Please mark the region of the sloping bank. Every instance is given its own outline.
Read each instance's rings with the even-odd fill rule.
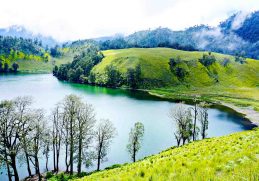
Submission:
[[[238,113],[253,124],[257,126],[259,126],[259,112],[254,109],[254,107],[250,106],[245,107],[243,106],[236,106],[234,103],[221,101],[221,100],[216,97],[211,98],[200,96],[197,97],[198,101],[206,101],[212,104],[217,106],[218,105],[226,107],[231,109]],[[155,91],[145,91],[148,92],[150,95],[155,96],[163,99],[167,99],[177,101],[185,101],[188,103],[192,104],[194,102],[192,102],[195,95],[183,94],[178,93],[177,95],[173,94],[167,93],[166,94],[164,93],[160,94]]]
[[[77,180],[77,181],[100,180],[110,181],[123,180],[216,180],[234,180],[258,180],[259,176],[259,129],[258,129],[236,133],[220,137],[216,137],[190,143],[186,145],[176,148],[171,148],[158,154],[146,158],[135,163],[126,164],[114,169],[106,170],[98,172]]]

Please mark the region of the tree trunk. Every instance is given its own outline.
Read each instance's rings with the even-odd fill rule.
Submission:
[[[8,177],[9,181],[12,181],[12,177],[9,165],[7,160],[5,160],[7,161],[5,161],[8,174]],[[7,156],[6,158],[7,159]]]
[[[29,177],[32,177],[32,175],[30,167],[29,156],[26,150],[25,154],[27,167]]]
[[[98,155],[97,170],[98,172],[100,169],[100,156]]]
[[[69,168],[68,157],[68,144],[66,142],[66,154],[65,158],[66,166],[66,172],[68,173]]]
[[[35,173],[38,174],[39,174],[39,163],[38,158],[39,157],[35,156]]]
[[[46,153],[46,171],[48,171],[48,155]]]
[[[134,141],[133,148],[133,162],[137,161],[136,160],[136,146]]]
[[[74,160],[73,161],[74,147],[73,132],[73,127],[72,129],[73,124],[71,119],[70,128],[70,175],[74,174],[73,173],[73,162]]]
[[[54,172],[56,172],[56,158],[55,145],[55,139],[54,130],[53,132],[53,138],[54,136],[53,141],[53,160],[54,168]]]
[[[194,115],[194,122],[193,135],[193,141],[197,140],[196,139],[196,127],[197,113],[197,105],[195,102]]]
[[[59,139],[58,148],[56,154],[57,154],[56,157],[57,160],[56,165],[57,173],[59,170],[59,160],[60,146],[60,141]]]
[[[97,161],[98,159],[97,166],[97,171],[101,170],[100,169],[101,155],[101,153],[103,142],[101,141],[99,146],[98,155]]]
[[[15,181],[19,181],[19,177],[16,165],[16,159],[15,155],[10,155],[11,161],[11,165],[12,167],[15,180]]]
[[[82,138],[83,137],[79,136],[79,145],[78,150],[79,148],[78,152],[79,150],[78,155],[78,174],[82,173],[81,172],[82,158]]]

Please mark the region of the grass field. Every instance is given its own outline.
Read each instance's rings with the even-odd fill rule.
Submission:
[[[18,60],[17,62],[19,65],[19,72],[24,73],[51,73],[53,69],[54,65],[59,65],[64,64],[72,61],[73,58],[70,56],[63,56],[65,57],[57,58],[53,58],[53,57],[47,62],[40,61],[28,60]]]
[[[151,94],[176,100],[185,100],[192,99],[194,95],[198,95],[200,100],[203,100],[211,102],[224,102],[233,104],[237,106],[248,107],[257,111],[259,111],[259,60],[246,59],[246,63],[242,64],[235,62],[233,56],[215,53],[212,53],[215,57],[217,61],[212,65],[208,67],[203,66],[199,61],[203,54],[208,52],[192,52],[177,50],[166,48],[152,48],[148,49],[136,48],[132,49],[108,50],[103,52],[105,56],[101,63],[100,63],[93,68],[92,72],[97,75],[97,81],[105,78],[105,67],[112,65],[124,75],[128,67],[129,68],[133,68],[140,63],[141,67],[142,73],[142,78],[152,83],[145,88]],[[184,77],[184,80],[180,80],[170,71],[169,62],[169,58],[176,58],[180,57],[183,62],[187,65],[188,75]],[[221,65],[224,59],[229,59],[230,63],[226,66]]]
[[[231,180],[235,181],[240,180],[259,180],[259,129],[255,130],[242,132],[220,137],[207,139],[190,143],[186,145],[176,148],[171,148],[158,154],[146,158],[135,163],[125,164],[113,169],[101,171],[76,180],[79,181],[90,181],[92,180],[97,181],[103,180],[108,181],[127,180],[131,181],[144,180],[157,180],[155,181],[164,180],[212,180],[219,181],[226,180],[230,181]],[[48,180],[55,181],[58,177],[54,177]]]

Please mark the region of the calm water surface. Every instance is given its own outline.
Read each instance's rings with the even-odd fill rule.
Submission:
[[[145,125],[145,134],[143,142],[143,146],[137,156],[138,158],[157,153],[176,144],[173,134],[174,130],[173,126],[168,116],[169,109],[177,104],[175,103],[159,100],[141,92],[132,92],[124,90],[113,89],[60,82],[56,78],[49,74],[29,75],[0,75],[0,100],[14,98],[18,96],[32,96],[34,100],[34,106],[38,108],[44,108],[47,114],[53,108],[55,104],[63,99],[67,94],[75,94],[82,97],[86,101],[94,106],[96,113],[98,119],[103,118],[108,118],[113,122],[117,130],[117,135],[112,144],[108,156],[108,161],[102,164],[102,169],[116,163],[122,163],[129,162],[130,159],[126,151],[126,146],[128,139],[128,133],[135,122],[140,121]],[[209,124],[208,137],[219,136],[252,128],[252,126],[235,113],[216,109],[209,109]],[[24,164],[19,164],[19,172],[20,178],[27,176],[27,171]],[[8,180],[3,169],[3,173],[0,177],[1,181]],[[62,159],[60,165],[64,168],[64,164]],[[44,167],[42,162],[42,171],[44,171]],[[50,159],[50,169],[52,163]],[[94,165],[91,169],[95,169]]]

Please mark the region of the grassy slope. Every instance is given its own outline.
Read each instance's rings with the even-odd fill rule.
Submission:
[[[156,80],[163,83],[163,87],[157,87],[153,86],[148,91],[153,94],[162,96],[173,99],[178,99],[180,100],[189,99],[195,95],[201,95],[200,99],[213,102],[218,101],[222,101],[234,104],[240,106],[252,106],[255,110],[259,110],[259,61],[250,59],[247,59],[247,64],[241,64],[234,62],[234,57],[217,53],[213,53],[218,61],[207,69],[197,61],[201,58],[204,52],[191,52],[176,50],[165,48],[139,49],[135,48],[134,49],[108,50],[103,52],[105,57],[101,63],[94,67],[93,72],[98,75],[98,79],[102,79],[105,75],[104,70],[107,65],[113,65],[120,71],[125,74],[127,68],[134,67],[138,64],[140,64],[142,68],[143,78],[148,79]],[[175,58],[178,56],[188,64],[189,75],[183,80],[178,80],[176,76],[170,72],[168,61],[171,57]],[[225,58],[231,59],[231,63],[225,67],[220,64]],[[213,77],[209,75],[209,72],[218,76],[219,82],[216,82]]]
[[[195,180],[259,180],[259,129],[256,130],[241,132],[222,137],[212,138],[194,142],[178,148],[170,149],[161,153],[144,159],[135,163],[125,165],[119,168],[98,172],[78,180],[78,181],[97,180],[113,181],[118,180]]]
[[[51,73],[53,69],[54,65],[59,65],[67,63],[72,61],[72,57],[70,56],[63,56],[65,57],[57,58],[51,58],[47,63],[42,61],[26,60],[20,60],[16,62],[19,64],[19,72],[26,73]]]

